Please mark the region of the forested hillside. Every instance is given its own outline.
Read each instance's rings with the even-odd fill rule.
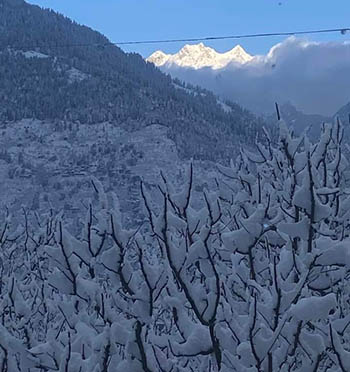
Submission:
[[[107,40],[103,35],[84,26],[79,25],[59,14],[28,4],[21,0],[0,0],[0,121],[15,121],[25,118],[48,119],[53,120],[57,119],[88,124],[110,121],[129,131],[142,128],[152,123],[163,124],[170,128],[169,136],[174,140],[182,157],[193,157],[214,159],[227,157],[234,149],[237,143],[252,142],[261,123],[254,116],[237,105],[231,103],[230,110],[223,110],[214,95],[207,91],[197,90],[176,89],[170,77],[162,73],[150,63],[146,63],[138,54],[126,54]]]

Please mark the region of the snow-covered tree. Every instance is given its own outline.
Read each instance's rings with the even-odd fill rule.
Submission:
[[[279,144],[273,147],[267,134],[267,146],[257,145],[256,153],[242,150],[240,158],[228,168],[219,167],[226,180],[219,181],[217,192],[204,192],[203,209],[193,210],[190,204],[192,192],[192,169],[187,187],[177,195],[164,180],[162,187],[163,205],[157,216],[144,196],[153,233],[161,249],[163,262],[169,273],[168,284],[163,292],[162,301],[172,325],[165,341],[163,334],[161,345],[189,370],[228,371],[286,371],[337,370],[346,371],[349,365],[346,330],[349,318],[347,281],[349,273],[348,250],[349,239],[348,212],[346,206],[349,201],[345,178],[347,162],[342,153],[342,130],[340,125],[325,126],[320,141],[313,146],[306,137],[294,138],[281,121]]]
[[[257,142],[255,152],[241,149],[239,158],[228,167],[219,166],[216,190],[205,190],[201,196],[194,191],[193,166],[189,166],[187,182],[181,190],[176,190],[161,174],[158,198],[153,198],[145,185],[141,184],[141,194],[146,216],[144,223],[131,230],[125,228],[117,197],[113,194],[106,194],[97,179],[91,182],[99,200],[86,203],[86,216],[80,221],[81,231],[75,237],[62,214],[41,217],[23,212],[22,224],[15,222],[6,214],[0,233],[0,321],[0,371],[39,372],[57,371],[88,372],[131,371],[135,372],[240,371],[349,371],[350,359],[348,328],[350,323],[349,302],[349,213],[350,195],[347,185],[348,164],[342,149],[343,132],[340,125],[324,126],[319,142],[311,144],[305,135],[296,139],[281,121],[278,145],[274,145],[266,132],[265,146]]]

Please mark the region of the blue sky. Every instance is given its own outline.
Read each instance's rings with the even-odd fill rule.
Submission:
[[[28,2],[53,9],[77,21],[101,32],[113,42],[135,40],[202,37],[266,32],[289,31],[346,27],[350,27],[350,0],[344,0],[170,0],[29,0]],[[240,44],[251,54],[266,54],[271,46],[283,39],[274,37],[264,38],[239,40]],[[134,51],[146,56],[159,48],[170,54],[178,51],[184,43],[122,47],[127,51]],[[238,41],[233,40],[204,43],[222,52],[231,49]],[[343,36],[339,34],[329,34],[320,36],[309,36],[310,40],[341,40],[350,39],[349,34]]]

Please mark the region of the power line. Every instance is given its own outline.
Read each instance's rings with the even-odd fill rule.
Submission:
[[[118,45],[148,44],[168,43],[185,42],[190,42],[207,41],[218,40],[235,39],[252,38],[267,37],[282,36],[305,35],[310,34],[333,33],[340,33],[343,35],[350,31],[350,28],[338,28],[334,29],[309,30],[305,31],[283,32],[268,33],[246,34],[238,35],[222,36],[218,36],[198,38],[176,39],[150,40],[138,41],[134,41],[116,42],[111,44]]]
[[[68,44],[44,44],[28,46],[23,46],[8,45],[8,47],[17,48],[38,48],[42,47],[57,48],[80,47],[89,47],[87,46],[104,47],[113,45],[115,46],[128,45],[157,44],[166,43],[189,42],[212,41],[219,40],[238,39],[259,38],[266,37],[285,36],[306,35],[315,34],[336,33],[340,33],[344,35],[349,32],[350,32],[350,28],[347,27],[343,28],[328,29],[308,30],[300,31],[282,32],[266,33],[246,34],[222,36],[213,36],[198,38],[170,39],[149,40],[131,41],[126,41],[102,43],[90,43]]]

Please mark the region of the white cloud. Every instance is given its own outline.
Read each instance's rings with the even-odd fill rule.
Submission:
[[[206,68],[198,70],[179,68],[172,66],[164,70],[181,79],[203,86],[224,97],[240,103],[246,107],[258,112],[272,111],[275,100],[280,103],[290,102],[300,109],[308,113],[317,113],[325,115],[333,115],[341,106],[350,101],[350,42],[334,42],[322,43],[312,42],[299,38],[291,37],[273,47],[266,56],[257,56],[250,62],[243,65],[232,64],[223,69],[217,70]]]

